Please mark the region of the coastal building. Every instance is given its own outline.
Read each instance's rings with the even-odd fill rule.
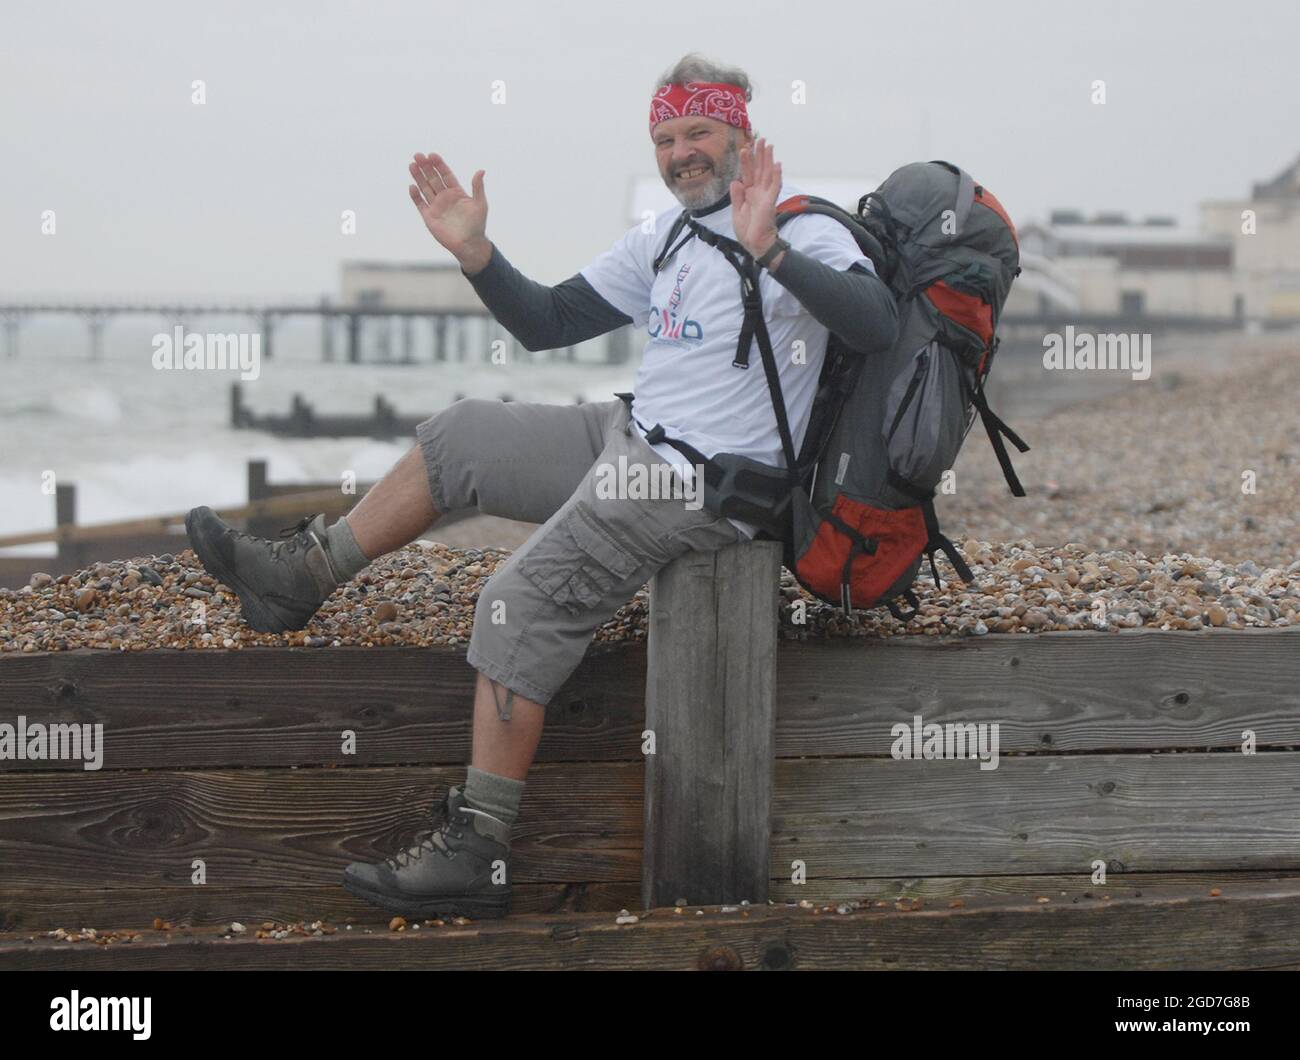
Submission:
[[[1099,213],[1087,219],[1078,211],[1055,210],[1046,224],[1032,222],[1021,229],[1022,257],[1046,260],[1075,297],[1082,313],[1196,317],[1269,323],[1300,320],[1300,162],[1299,158],[1272,179],[1254,185],[1248,198],[1202,202],[1199,229],[1180,227],[1173,218],[1155,217],[1132,221],[1122,213]],[[1008,304],[1008,316],[1022,311],[1021,305]]]
[[[1271,180],[1255,184],[1249,199],[1210,201],[1202,204],[1201,215],[1203,229],[1230,242],[1246,317],[1257,320],[1300,319],[1300,157]]]
[[[1173,219],[1156,216],[1134,221],[1119,213],[1101,213],[1087,219],[1076,211],[1057,210],[1046,224],[1034,222],[1021,228],[1022,256],[1050,261],[1053,275],[1072,293],[1078,311],[1087,314],[1187,316],[1222,318],[1240,317],[1244,308],[1233,266],[1233,244],[1227,237],[1179,227]]]

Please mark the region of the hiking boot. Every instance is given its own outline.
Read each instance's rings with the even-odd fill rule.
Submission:
[[[385,910],[414,918],[462,916],[479,919],[506,916],[512,896],[509,875],[509,827],[495,817],[466,805],[461,787],[453,786],[432,814],[433,829],[418,836],[415,845],[379,863],[354,862],[346,867],[343,877],[345,890]],[[506,882],[494,885],[492,878],[500,869]]]
[[[329,559],[324,514],[305,517],[292,527],[281,530],[279,542],[257,537],[229,527],[207,506],[192,509],[185,518],[189,542],[207,572],[237,593],[244,619],[251,628],[264,633],[303,629],[340,582]]]

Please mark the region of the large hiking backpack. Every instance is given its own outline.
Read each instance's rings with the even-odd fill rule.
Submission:
[[[943,550],[964,582],[973,576],[952,542],[941,533],[932,500],[943,475],[951,467],[978,413],[1013,495],[1025,496],[1002,439],[1004,435],[1022,453],[1029,448],[988,406],[983,390],[998,344],[997,323],[1011,284],[1020,271],[1015,227],[995,197],[957,166],[940,161],[905,165],[859,201],[857,216],[815,196],[797,196],[778,205],[777,228],[803,213],[821,213],[844,223],[897,299],[899,338],[888,352],[867,357],[830,335],[807,431],[796,457],[758,291],[759,267],[740,245],[681,214],[654,265],[657,273],[672,254],[673,240],[684,227],[722,252],[740,274],[745,320],[734,364],[747,368],[751,343],[757,339],[781,436],[786,468],[775,470],[727,453],[711,460],[655,427],[649,440],[668,442],[705,470],[705,507],[713,493],[719,513],[753,521],[785,544],[785,564],[807,590],[849,612],[882,604],[903,621],[913,616],[919,603],[910,588],[925,556],[939,585],[935,553]],[[898,597],[913,610],[903,613]]]

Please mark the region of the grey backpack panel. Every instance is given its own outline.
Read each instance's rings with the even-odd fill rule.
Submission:
[[[846,493],[854,499],[885,508],[900,508],[917,502],[891,484],[886,477],[890,469],[928,493],[937,487],[945,470],[951,468],[975,415],[965,396],[974,372],[950,350],[935,340],[940,314],[924,301],[914,301],[907,310],[896,344],[888,353],[867,361],[829,440],[814,483],[813,500],[818,507],[829,504],[837,493]]]

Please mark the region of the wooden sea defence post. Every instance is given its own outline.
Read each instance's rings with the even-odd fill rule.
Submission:
[[[87,551],[85,545],[75,539],[76,523],[76,486],[72,483],[56,483],[55,499],[56,515],[56,527],[59,532],[57,548],[60,567],[66,571],[74,571],[85,565]]]
[[[653,754],[646,755],[642,906],[669,906],[682,898],[692,905],[767,901],[775,739],[776,667],[781,546],[777,541],[745,542],[712,552],[685,554],[661,570],[651,581],[645,726],[654,736]]]

